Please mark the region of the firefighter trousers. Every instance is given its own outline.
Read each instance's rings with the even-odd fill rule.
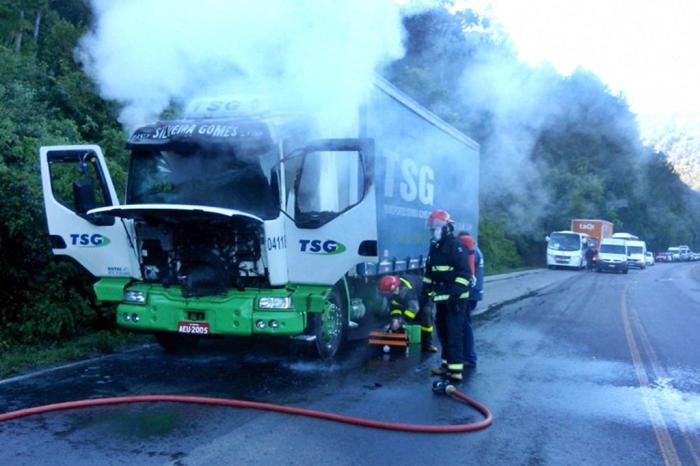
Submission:
[[[436,326],[438,335],[442,348],[442,363],[447,366],[448,372],[453,373],[461,373],[463,369],[463,330],[466,306],[466,300],[459,300],[457,301],[445,301],[436,303]]]
[[[433,321],[433,309],[432,302],[429,302],[422,305],[418,316],[416,316],[421,326],[421,344],[423,348],[430,347],[432,343]]]

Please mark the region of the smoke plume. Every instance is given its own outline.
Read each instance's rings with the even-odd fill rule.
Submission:
[[[368,88],[372,74],[378,66],[403,54],[400,6],[389,0],[300,0],[292,2],[285,0],[248,1],[202,0],[195,2],[180,0],[92,0],[91,4],[95,17],[91,30],[81,41],[76,55],[97,84],[103,97],[117,101],[121,105],[120,122],[129,129],[153,120],[172,103],[184,103],[194,97],[256,93],[268,96],[275,105],[313,113],[327,120],[341,119],[356,114],[356,106]]]

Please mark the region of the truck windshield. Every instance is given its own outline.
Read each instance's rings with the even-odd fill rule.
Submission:
[[[265,219],[275,218],[279,212],[279,200],[273,193],[270,177],[270,169],[278,160],[278,155],[273,146],[268,146],[265,151],[247,149],[230,145],[211,145],[207,146],[191,146],[187,149],[169,150],[140,150],[132,153],[127,196],[127,204],[179,204],[226,208],[238,210],[258,216]]]
[[[642,254],[643,252],[643,248],[640,246],[628,246],[628,255],[637,254]]]
[[[625,254],[625,246],[621,245],[606,244],[602,244],[599,251],[600,253],[617,254]]]
[[[550,249],[564,251],[576,251],[581,249],[581,243],[580,236],[575,234],[567,233],[552,233],[550,237],[549,244],[548,246]]]

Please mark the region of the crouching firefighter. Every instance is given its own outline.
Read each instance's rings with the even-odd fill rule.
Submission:
[[[432,234],[431,243],[425,271],[423,291],[427,296],[431,296],[436,306],[436,324],[438,336],[442,347],[442,364],[431,371],[434,375],[446,377],[455,382],[462,381],[463,363],[463,328],[471,275],[468,263],[468,253],[466,248],[454,235],[454,224],[448,213],[443,210],[434,210],[427,221]]]
[[[410,275],[402,277],[387,275],[381,278],[379,282],[379,291],[388,297],[391,321],[388,329],[393,332],[403,332],[402,324],[414,325],[418,323],[421,327],[421,349],[426,352],[436,352],[437,348],[432,343],[433,320],[432,315],[432,303],[425,294],[421,292],[422,288],[421,277]]]

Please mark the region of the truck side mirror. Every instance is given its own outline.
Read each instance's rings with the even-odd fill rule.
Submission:
[[[97,204],[95,196],[95,189],[93,181],[88,178],[83,178],[73,182],[73,187],[74,205],[77,213],[81,215],[85,214],[91,209],[97,207]]]
[[[545,236],[545,241],[548,242],[550,241],[550,237],[548,236],[549,235]]]

